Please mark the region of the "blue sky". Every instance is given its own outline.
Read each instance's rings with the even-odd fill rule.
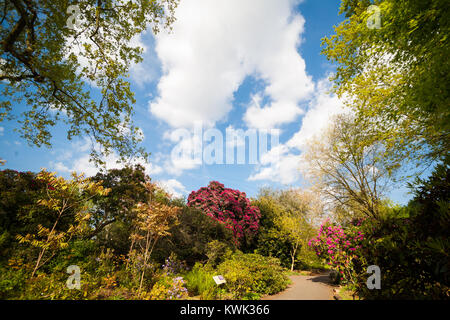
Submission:
[[[215,180],[255,196],[261,186],[283,187],[300,187],[305,185],[299,170],[300,155],[307,140],[325,129],[330,117],[341,110],[341,103],[338,98],[328,93],[330,84],[327,78],[334,68],[320,52],[321,38],[333,33],[333,29],[343,18],[338,15],[340,0],[272,0],[224,1],[182,0],[176,13],[177,19],[171,34],[164,32],[155,37],[149,31],[135,40],[145,48],[143,64],[131,67],[130,80],[137,99],[134,121],[142,130],[145,137],[143,145],[151,154],[147,171],[154,181],[158,181],[176,196],[185,195]],[[277,161],[269,159],[259,165],[217,164],[210,165],[194,163],[188,159],[174,163],[169,156],[177,143],[173,133],[181,129],[190,129],[200,121],[205,128],[215,128],[224,133],[226,129],[276,129],[280,131],[280,157]],[[8,160],[4,168],[38,171],[43,167],[68,177],[71,170],[94,174],[96,169],[88,160],[89,149],[85,140],[69,141],[65,138],[65,126],[59,125],[52,130],[52,149],[31,147],[14,132],[15,122],[2,122],[0,126],[1,158]],[[404,203],[409,197],[403,187],[390,195],[397,202]],[[116,167],[113,155],[107,159],[108,167]]]

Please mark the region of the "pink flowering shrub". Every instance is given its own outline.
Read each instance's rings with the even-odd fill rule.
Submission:
[[[364,239],[364,235],[360,228],[362,221],[354,221],[349,227],[343,228],[344,227],[332,223],[327,220],[321,226],[317,236],[309,241],[309,246],[313,248],[318,256],[326,261],[332,268],[338,272],[340,278],[343,282],[356,284],[357,280],[357,275],[361,270],[361,266],[366,263],[362,254],[362,248]]]
[[[198,190],[191,193],[188,198],[188,206],[197,208],[201,210],[206,214],[215,220],[223,223],[225,227],[232,230],[236,243],[242,243],[243,240],[253,237],[258,232],[260,213],[259,208],[251,205],[249,200],[244,192],[223,187],[224,185],[216,181],[211,181],[207,187],[203,187]]]

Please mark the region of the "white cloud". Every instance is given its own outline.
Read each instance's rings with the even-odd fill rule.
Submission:
[[[328,79],[323,79],[318,82],[314,96],[309,105],[309,109],[302,118],[302,123],[299,131],[294,134],[285,144],[281,144],[275,149],[271,150],[262,157],[261,162],[261,166],[256,168],[255,172],[247,179],[251,181],[264,180],[278,182],[284,184],[291,184],[298,181],[301,177],[300,168],[302,164],[302,152],[307,146],[308,141],[324,133],[331,123],[332,116],[348,111],[344,106],[341,100],[335,95],[329,93],[331,85]]]
[[[155,81],[158,77],[160,73],[160,65],[158,60],[154,51],[154,40],[151,34],[147,31],[146,31],[132,38],[130,42],[131,46],[136,47],[141,47],[143,50],[142,55],[143,61],[137,64],[133,63],[130,66],[130,73],[131,79],[137,83],[141,88],[147,83]]]
[[[70,173],[71,171],[64,163],[60,162],[52,162],[51,165],[54,169],[55,170],[60,173]]]
[[[307,141],[324,132],[324,131],[328,126],[332,117],[345,111],[342,101],[334,94],[330,94],[331,84],[328,79],[321,79],[316,86],[316,92],[312,100],[309,105],[309,109],[302,119],[302,125],[300,130],[287,142],[287,146],[301,150],[305,147]]]
[[[3,136],[4,132],[4,127],[0,127],[0,136]]]
[[[298,169],[300,159],[300,155],[291,154],[289,148],[284,145],[280,145],[268,151],[261,159],[261,166],[256,170],[257,172],[251,175],[248,179],[250,181],[258,181],[258,180],[278,182],[285,185],[295,183],[300,177],[300,173]]]
[[[167,180],[162,180],[157,182],[158,185],[174,197],[177,198],[183,197],[187,193],[187,189],[185,187],[182,183],[175,179],[171,179]]]
[[[171,142],[176,144],[169,154],[164,157],[164,168],[166,172],[177,176],[181,175],[184,170],[191,170],[199,167],[202,163],[202,154],[203,136],[194,134],[190,130],[184,129],[178,129],[173,131],[168,131],[165,133],[163,138]]]
[[[158,84],[158,97],[150,102],[149,109],[153,115],[165,121],[174,127],[192,127],[196,121],[202,121],[206,127],[224,119],[232,107],[233,94],[247,76],[256,76],[268,85],[259,94],[268,98],[269,104],[261,107],[250,105],[244,119],[249,126],[259,128],[268,128],[294,121],[302,111],[298,103],[307,98],[313,89],[311,78],[306,74],[304,61],[297,51],[305,19],[299,14],[292,15],[294,5],[300,1],[296,0],[262,1],[258,0],[230,0],[224,1],[192,0],[181,2],[176,12],[177,20],[173,26],[173,33],[162,32],[156,36],[156,52],[162,64],[163,74]]]

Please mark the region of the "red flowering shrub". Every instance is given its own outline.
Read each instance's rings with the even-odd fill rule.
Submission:
[[[339,273],[339,276],[344,282],[356,284],[357,280],[356,276],[361,270],[361,266],[365,264],[362,254],[362,244],[364,239],[364,235],[360,229],[361,221],[356,221],[344,229],[344,227],[331,223],[327,219],[321,226],[317,236],[309,241],[309,245],[313,248],[318,256],[323,259],[335,270]]]
[[[251,205],[249,200],[244,192],[223,187],[224,185],[216,181],[212,181],[207,187],[203,187],[198,190],[191,193],[188,198],[188,206],[198,208],[212,218],[222,223],[228,228],[232,230],[234,235],[235,241],[238,243],[255,235],[259,227],[260,212],[258,207]]]

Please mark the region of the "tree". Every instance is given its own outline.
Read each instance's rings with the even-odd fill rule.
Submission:
[[[367,216],[378,219],[380,206],[400,168],[400,163],[385,157],[385,148],[376,138],[375,130],[372,126],[357,119],[350,114],[344,114],[338,116],[324,135],[311,141],[308,148],[303,155],[306,162],[303,169],[306,176],[310,178],[316,187],[332,205],[336,210],[343,209],[351,216]]]
[[[188,197],[188,206],[200,209],[206,214],[212,218],[225,224],[225,226],[233,231],[234,236],[236,243],[245,244],[257,233],[260,214],[258,207],[252,205],[244,192],[223,187],[225,186],[217,181],[213,181],[206,187],[201,188],[197,191],[193,191]]]
[[[166,258],[168,252],[173,252],[181,261],[185,261],[188,266],[192,267],[197,261],[206,261],[208,258],[208,244],[214,241],[218,241],[222,245],[228,247],[233,247],[234,245],[232,230],[226,228],[224,224],[211,218],[200,210],[192,207],[188,207],[184,204],[182,206],[182,211],[178,217],[179,223],[172,226],[170,230],[171,236],[160,240],[154,251],[154,259],[162,262]]]
[[[260,209],[261,215],[260,231],[258,235],[258,244],[257,251],[265,255],[278,257],[292,271],[300,256],[306,254],[305,250],[308,250],[307,244],[309,240],[314,234],[314,226],[315,221],[322,213],[322,206],[319,200],[312,192],[308,191],[293,189],[276,191],[268,189],[262,189],[255,203]]]
[[[177,218],[180,212],[180,208],[168,205],[155,201],[155,199],[150,199],[150,201],[146,203],[140,203],[136,206],[137,216],[134,221],[135,231],[131,236],[132,242],[129,255],[135,259],[141,260],[141,270],[139,284],[139,292],[142,290],[143,283],[145,272],[148,266],[148,263],[154,248],[160,238],[170,235],[169,231],[172,224],[177,223]],[[150,195],[154,193],[156,186],[147,182],[145,186]],[[137,250],[132,249],[136,246]]]
[[[130,83],[126,81],[130,66],[141,61],[142,48],[133,45],[133,39],[150,25],[154,33],[158,32],[161,25],[168,27],[172,24],[178,0],[125,1],[99,0],[95,1],[83,0],[74,3],[64,0],[0,0],[1,13],[0,46],[0,79],[2,83],[2,96],[6,98],[0,102],[0,121],[16,119],[17,104],[24,102],[28,108],[17,118],[21,126],[18,132],[31,144],[39,146],[45,145],[50,146],[51,134],[49,130],[61,120],[69,126],[67,136],[69,140],[76,136],[87,135],[104,150],[92,149],[93,159],[100,161],[100,154],[116,150],[122,158],[139,153],[146,157],[145,151],[137,146],[142,137],[138,128],[134,126],[131,120],[134,101],[134,95],[130,88]],[[89,85],[93,85],[99,88],[101,95],[97,98],[91,97]]]
[[[100,182],[92,182],[82,175],[72,174],[72,180],[68,181],[61,177],[56,177],[55,174],[42,170],[37,176],[37,180],[43,182],[47,187],[46,196],[38,200],[37,204],[46,210],[50,211],[54,218],[50,227],[38,225],[37,233],[16,236],[20,243],[28,243],[35,247],[39,248],[39,254],[34,268],[31,277],[35,275],[36,271],[52,258],[58,250],[68,247],[68,243],[73,236],[79,235],[88,228],[87,222],[90,217],[89,206],[90,208],[89,200],[98,195],[105,195],[110,191],[102,187]],[[73,223],[66,228],[62,229],[57,228],[61,220],[69,215],[73,218]],[[51,254],[44,260],[42,259],[48,250]]]
[[[119,252],[125,254],[129,247],[129,238],[132,228],[132,222],[135,217],[136,213],[133,209],[140,202],[146,203],[150,200],[150,195],[145,187],[145,183],[150,182],[150,178],[145,173],[145,169],[140,165],[118,169],[112,169],[105,172],[101,172],[92,178],[92,181],[102,182],[102,186],[111,190],[108,195],[94,198],[94,210],[91,216],[90,222],[94,230],[85,237],[90,239],[95,237],[97,241],[115,249],[116,253]]]
[[[41,198],[47,186],[40,181],[36,179],[36,174],[31,172],[20,172],[7,169],[0,171],[0,256],[6,259],[11,253],[16,252],[16,243],[14,240],[16,234],[33,232],[37,227],[38,224],[46,224],[48,216],[32,214],[36,201]]]
[[[365,241],[362,245],[362,257],[366,258],[369,264],[377,265],[382,269],[381,276],[382,290],[369,290],[366,285],[367,275],[364,270],[359,276],[360,280],[359,289],[366,299],[424,299],[433,300],[448,299],[450,287],[450,261],[449,257],[450,241],[448,235],[448,231],[450,227],[450,168],[448,163],[436,166],[430,176],[424,180],[418,178],[412,189],[414,197],[407,205],[399,209],[395,208],[392,213],[379,221],[374,222],[369,220],[362,223],[361,230],[364,235]]]
[[[434,160],[440,160],[447,155],[450,148],[449,142],[450,116],[449,99],[450,63],[447,57],[450,55],[450,19],[448,14],[450,3],[445,0],[426,0],[422,1],[408,0],[342,0],[340,12],[348,18],[335,28],[335,34],[323,39],[323,52],[331,62],[337,62],[337,71],[334,77],[337,92],[339,96],[349,98],[347,102],[356,112],[361,119],[368,119],[377,124],[377,133],[387,149],[387,155],[393,158],[406,155],[417,164],[422,165]],[[367,23],[376,14],[367,8],[374,4],[378,6],[381,14],[380,28],[368,28]]]
[[[290,255],[291,261],[290,270],[293,271],[296,262],[297,256],[301,248],[305,248],[308,240],[312,235],[314,229],[312,227],[306,220],[307,211],[310,210],[310,205],[306,200],[303,204],[299,198],[299,201],[302,207],[297,210],[291,211],[290,210],[286,212],[282,215],[277,223],[279,225],[281,232],[283,232],[291,245],[290,248]]]

